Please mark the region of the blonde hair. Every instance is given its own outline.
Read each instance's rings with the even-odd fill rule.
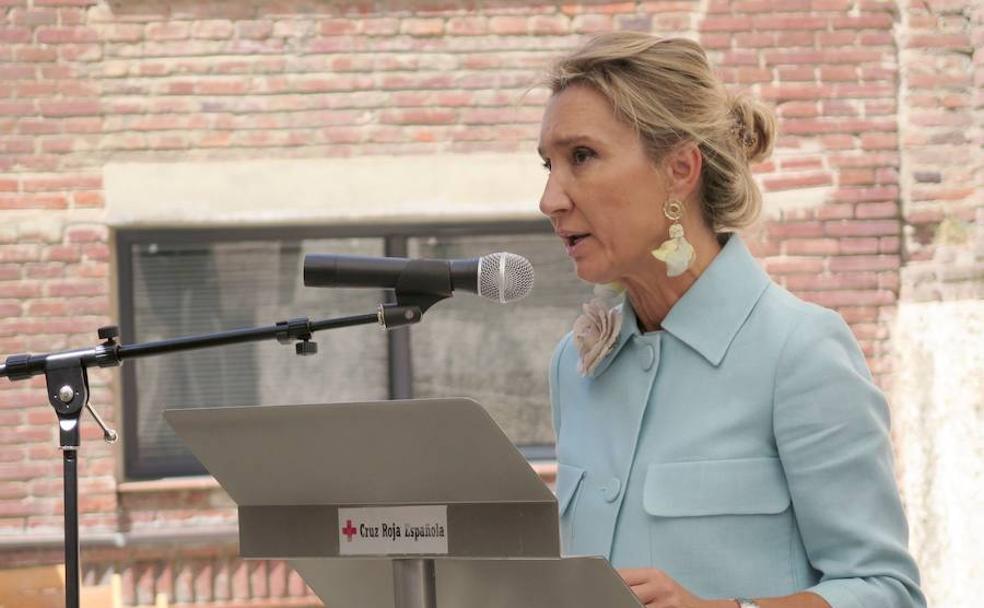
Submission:
[[[556,61],[548,73],[544,83],[555,94],[572,85],[588,85],[609,100],[616,116],[634,127],[655,160],[678,143],[689,140],[696,143],[703,157],[700,192],[704,219],[716,231],[737,229],[753,223],[761,209],[762,195],[751,173],[750,163],[764,161],[772,152],[776,127],[772,111],[746,95],[731,95],[714,75],[702,46],[690,40],[679,38],[659,38],[639,32],[615,32],[597,36],[578,49]]]

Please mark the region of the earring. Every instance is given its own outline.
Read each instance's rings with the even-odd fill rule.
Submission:
[[[669,229],[670,238],[662,243],[658,248],[651,251],[652,256],[667,264],[667,276],[675,277],[684,273],[690,266],[695,258],[695,250],[689,241],[685,238],[683,226],[679,223],[684,211],[683,203],[679,199],[670,198],[664,206],[664,214],[672,223]]]

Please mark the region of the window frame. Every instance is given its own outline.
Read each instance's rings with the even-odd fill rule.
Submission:
[[[427,223],[361,223],[315,226],[295,224],[241,227],[192,227],[116,228],[114,232],[117,273],[117,299],[121,344],[132,344],[135,336],[135,315],[132,249],[134,245],[157,241],[170,243],[219,242],[262,240],[270,241],[286,239],[296,240],[338,238],[380,238],[385,256],[406,257],[409,239],[424,237],[457,237],[503,235],[548,234],[553,232],[550,222],[546,219],[514,220],[435,222]],[[121,371],[120,412],[124,434],[124,450],[123,475],[126,480],[144,480],[165,477],[181,477],[206,474],[203,468],[191,470],[179,462],[155,465],[140,461],[138,427],[139,408],[136,365],[123,363]],[[388,399],[413,399],[413,373],[411,363],[410,328],[387,331]],[[552,461],[555,456],[555,445],[538,444],[517,446],[529,461]],[[381,302],[392,299],[392,291],[382,290]],[[270,319],[260,324],[273,324],[278,319]]]

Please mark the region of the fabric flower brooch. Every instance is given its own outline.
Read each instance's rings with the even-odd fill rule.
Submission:
[[[621,294],[609,287],[601,287],[602,293],[596,288],[596,297],[582,306],[583,313],[575,321],[573,327],[573,339],[580,356],[578,371],[581,375],[587,377],[592,373],[602,359],[611,351],[620,333],[622,322],[622,314],[620,309],[609,306],[612,293]]]

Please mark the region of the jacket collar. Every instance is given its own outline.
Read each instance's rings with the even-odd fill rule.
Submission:
[[[738,234],[731,234],[723,248],[701,275],[671,309],[662,324],[664,330],[700,354],[715,367],[720,364],[733,340],[763,293],[772,281],[749,251]],[[590,377],[596,377],[605,371],[630,339],[641,334],[634,310],[626,297],[622,305],[623,319],[619,337],[609,353],[596,367]]]

